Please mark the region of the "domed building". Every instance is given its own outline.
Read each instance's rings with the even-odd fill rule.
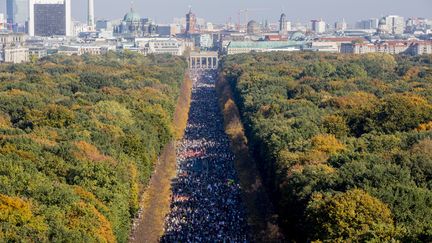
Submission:
[[[248,22],[247,27],[247,34],[250,35],[257,35],[255,36],[261,35],[261,27],[259,23],[253,20],[252,20]]]
[[[148,36],[157,33],[157,27],[150,19],[146,18],[141,18],[141,16],[131,8],[130,12],[126,13],[124,17],[119,26],[115,29],[115,33],[122,36],[131,37],[139,37]]]
[[[385,18],[381,18],[379,21],[377,33],[381,35],[386,34],[387,34],[388,30],[387,29],[387,25],[386,20]]]
[[[137,36],[138,34],[139,36],[142,31],[141,24],[141,16],[132,9],[130,9],[132,10],[123,17],[123,21],[121,23],[119,32],[122,34],[128,34]]]

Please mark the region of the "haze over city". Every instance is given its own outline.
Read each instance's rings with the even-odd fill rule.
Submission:
[[[204,0],[164,0],[152,1],[136,0],[132,2],[135,10],[143,16],[148,16],[161,23],[169,23],[175,17],[181,17],[190,5],[194,12],[200,17],[216,23],[224,23],[231,17],[232,21],[236,21],[239,9],[260,9],[260,11],[252,11],[249,16],[258,20],[268,19],[271,22],[277,22],[279,14],[283,11],[287,14],[289,20],[303,22],[315,18],[321,18],[327,21],[332,22],[345,18],[348,23],[353,23],[358,20],[366,18],[379,17],[390,14],[400,15],[406,17],[416,16],[428,18],[432,17],[432,1],[428,0],[413,0],[409,1],[395,0],[330,0],[326,1],[318,0],[301,1],[273,0],[257,1],[259,0],[220,0],[216,1]],[[129,10],[131,6],[131,2],[122,0],[95,0],[95,15],[96,19],[111,19],[122,18],[125,12]],[[86,18],[86,0],[74,0],[72,3],[72,13],[73,19],[84,21]],[[6,0],[0,0],[1,5],[0,12],[5,9]]]

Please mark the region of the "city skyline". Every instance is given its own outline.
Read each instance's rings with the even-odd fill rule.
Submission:
[[[287,19],[293,22],[307,22],[313,19],[321,18],[327,22],[331,23],[343,19],[352,24],[359,20],[375,17],[377,18],[389,14],[394,14],[406,17],[420,17],[431,18],[432,15],[428,9],[432,9],[432,2],[427,0],[412,0],[407,4],[401,1],[394,1],[388,0],[377,2],[373,0],[364,0],[355,4],[361,3],[360,6],[353,6],[353,1],[332,0],[324,2],[316,0],[311,0],[307,2],[297,2],[287,3],[281,0],[255,1],[240,0],[232,3],[228,0],[220,0],[216,2],[192,0],[179,0],[174,2],[171,0],[161,0],[154,2],[134,1],[133,5],[136,12],[143,16],[153,18],[156,22],[165,23],[169,23],[176,17],[183,17],[190,5],[197,17],[202,18],[215,23],[225,23],[231,19],[232,22],[238,22],[238,13],[240,9],[250,9],[248,14],[249,18],[259,21],[266,19],[270,22],[277,22],[281,12],[287,13]],[[95,19],[118,19],[122,18],[124,14],[130,10],[131,6],[131,2],[121,2],[117,0],[95,0]],[[87,22],[87,0],[76,0],[72,2],[72,16],[74,20],[78,20],[82,22]],[[0,12],[6,13],[6,0],[0,0]],[[370,8],[372,3],[375,8]]]

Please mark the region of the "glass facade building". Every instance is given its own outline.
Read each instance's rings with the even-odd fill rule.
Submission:
[[[35,29],[35,36],[47,36],[62,35],[62,36],[66,35],[66,13],[65,4],[34,4],[34,13],[35,17],[34,21]]]
[[[29,36],[72,36],[71,6],[71,0],[29,0],[29,10],[28,31]]]
[[[7,22],[12,28],[15,32],[25,32],[26,21],[28,20],[29,14],[29,1],[27,0],[7,0],[6,3],[7,18]]]

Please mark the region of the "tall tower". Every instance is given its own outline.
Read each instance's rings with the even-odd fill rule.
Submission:
[[[194,13],[192,13],[191,7],[188,14],[186,14],[186,34],[191,34],[196,33],[196,17]]]
[[[280,21],[279,32],[282,33],[286,33],[288,31],[287,24],[287,18],[285,14],[283,14],[285,13],[281,14]]]
[[[94,11],[94,0],[88,0],[88,21],[87,26],[88,24],[89,31],[93,31],[95,30],[95,26]]]

